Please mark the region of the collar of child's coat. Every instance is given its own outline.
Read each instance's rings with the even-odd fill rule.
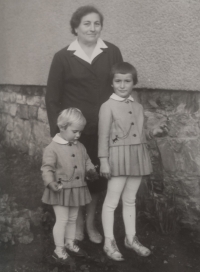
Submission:
[[[67,145],[76,144],[77,144],[77,141],[71,142],[67,141],[61,137],[59,133],[54,136],[53,141],[59,144]]]
[[[134,100],[132,96],[131,95],[127,98],[123,98],[114,93],[110,96],[111,99],[119,101],[124,101],[129,100],[133,102]]]
[[[108,48],[107,46],[101,38],[98,38],[97,43],[92,54],[91,58],[89,58],[81,47],[77,39],[71,43],[67,49],[69,51],[74,51],[73,54],[85,61],[91,64],[94,58],[99,55],[99,54],[103,52],[102,48],[103,49]]]

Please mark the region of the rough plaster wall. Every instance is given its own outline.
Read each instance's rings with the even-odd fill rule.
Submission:
[[[50,64],[54,53],[72,41],[74,37],[70,33],[69,22],[72,12],[81,5],[88,4],[94,4],[101,10],[105,18],[104,28],[102,34],[102,38],[114,43],[120,47],[125,60],[132,62],[137,68],[139,75],[139,87],[188,90],[200,90],[200,0],[95,0],[33,0],[0,0],[0,84],[12,84],[45,85]]]

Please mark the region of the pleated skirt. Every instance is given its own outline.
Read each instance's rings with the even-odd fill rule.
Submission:
[[[152,171],[152,166],[150,158],[148,149],[147,148],[147,144],[140,144],[138,145],[134,145],[120,146],[110,147],[110,151],[109,164],[110,162],[112,176],[124,176],[128,175],[133,176],[138,176],[149,175]]]
[[[72,188],[62,189],[61,191],[57,192],[55,192],[50,189],[46,187],[42,197],[42,202],[46,204],[53,205],[68,206],[83,206],[91,202],[92,199],[89,191],[87,187],[88,186],[82,186],[84,187]]]

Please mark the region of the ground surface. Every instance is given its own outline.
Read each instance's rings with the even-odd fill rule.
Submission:
[[[38,227],[32,226],[31,230],[34,235],[34,240],[29,245],[17,243],[14,245],[7,243],[0,243],[0,272],[23,272],[27,271],[42,272],[57,272],[72,271],[72,269],[77,272],[98,272],[102,271],[125,272],[181,272],[200,271],[200,245],[193,242],[193,233],[185,230],[180,231],[175,235],[164,236],[154,231],[149,225],[145,225],[138,221],[137,229],[140,241],[152,249],[152,255],[147,258],[143,258],[138,256],[133,252],[126,250],[123,244],[124,234],[124,229],[121,216],[121,207],[119,206],[116,212],[115,232],[117,243],[121,251],[125,258],[125,262],[118,263],[107,259],[102,249],[103,245],[96,245],[90,242],[87,237],[80,245],[90,256],[85,259],[75,259],[76,267],[72,267],[61,266],[55,263],[51,256],[54,248],[52,236],[52,231],[53,221],[48,221],[41,223]],[[30,161],[27,155],[9,150],[1,147],[0,152],[0,195],[5,193],[16,198],[16,202],[19,208],[26,208],[32,210],[36,210],[39,206],[43,207],[45,213],[47,210],[53,219],[53,212],[46,206],[42,206],[40,201],[43,188],[39,167],[40,163],[37,164]],[[102,228],[100,219],[100,215],[104,194],[102,194],[98,207],[97,216],[97,226],[102,234]]]

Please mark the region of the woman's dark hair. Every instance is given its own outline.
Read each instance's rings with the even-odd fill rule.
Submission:
[[[127,62],[119,62],[121,63],[117,63],[113,65],[111,69],[110,76],[111,84],[113,80],[115,74],[131,74],[133,79],[134,85],[136,85],[138,81],[137,74],[137,72],[134,66]]]
[[[75,30],[80,24],[82,17],[83,17],[91,13],[95,13],[99,15],[100,19],[101,26],[103,27],[103,20],[104,20],[103,16],[98,10],[98,9],[93,6],[87,5],[86,6],[82,6],[77,9],[72,15],[70,22],[71,30],[72,34],[76,35],[77,37],[77,32],[76,34]]]

